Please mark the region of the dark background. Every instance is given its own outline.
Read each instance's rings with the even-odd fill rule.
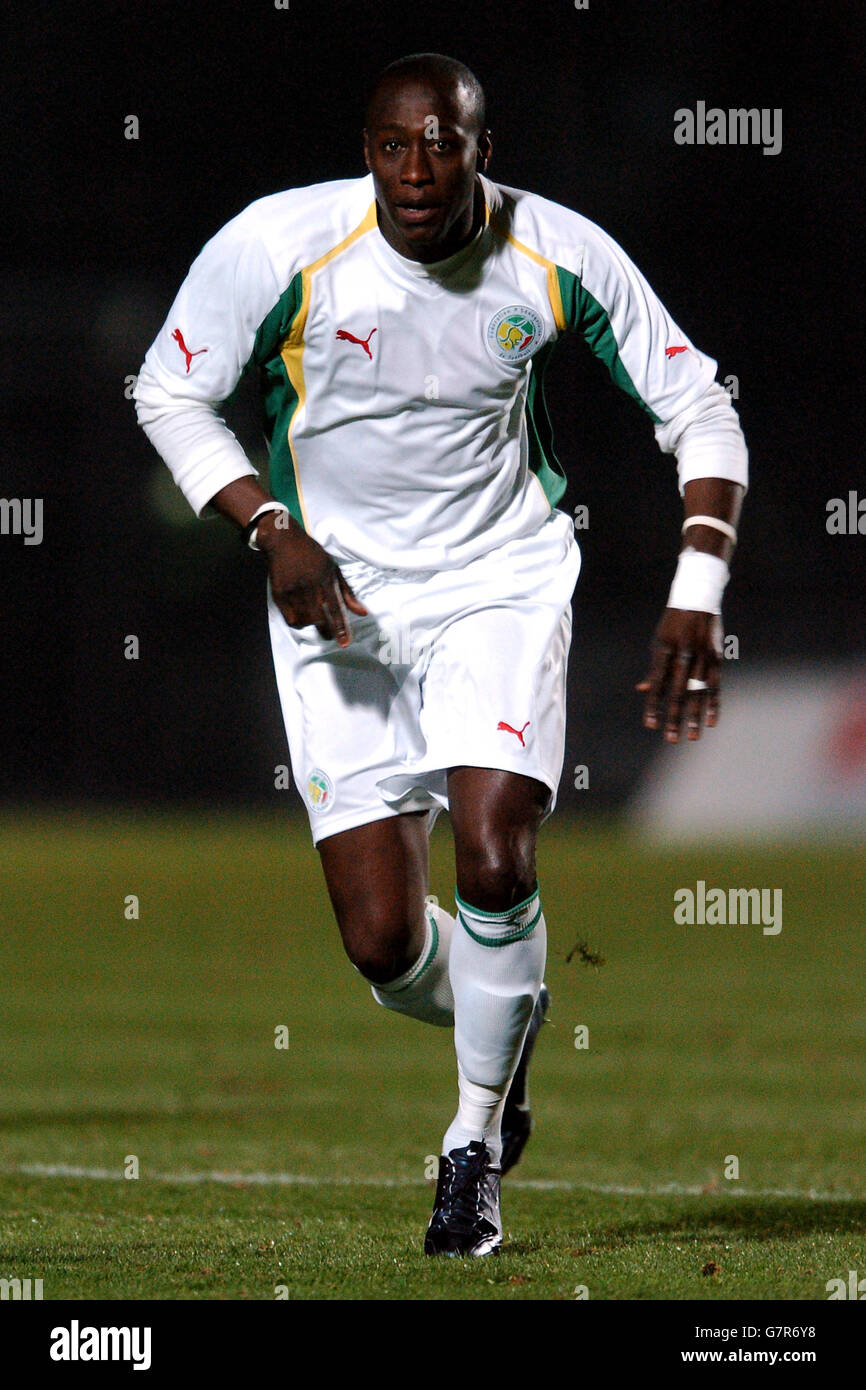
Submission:
[[[45,538],[39,547],[2,535],[0,793],[9,801],[280,801],[272,770],[287,757],[266,639],[263,565],[222,521],[197,522],[139,429],[126,390],[200,245],[249,201],[280,188],[364,173],[360,142],[364,90],[377,69],[406,51],[443,50],[470,64],[486,87],[495,144],[490,176],[570,205],[601,224],[630,253],[691,339],[739,381],[738,408],[751,454],[752,478],[724,623],[740,639],[740,667],[804,657],[817,662],[861,653],[865,537],[826,534],[827,499],[866,489],[855,395],[860,383],[862,50],[854,6],[594,0],[581,12],[570,1],[412,5],[293,0],[287,12],[267,3],[126,3],[110,5],[27,4],[5,10],[2,146],[5,159],[0,495],[45,498]],[[633,693],[674,567],[681,518],[673,460],[658,453],[650,424],[574,341],[562,344],[549,381],[558,452],[571,480],[561,506],[589,505],[590,529],[580,535],[585,564],[576,595],[564,804],[595,809],[620,805],[654,748]],[[707,106],[783,108],[783,149],[774,157],[755,147],[678,147],[673,138],[675,109]],[[252,402],[242,399],[235,422],[257,465],[263,461]],[[569,793],[574,762],[591,766],[591,792]],[[140,660],[124,660],[125,635],[140,637]],[[124,117],[138,115],[140,139],[124,139]]]

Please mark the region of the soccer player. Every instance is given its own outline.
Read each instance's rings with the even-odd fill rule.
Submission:
[[[209,506],[236,523],[267,566],[271,646],[295,781],[301,789],[345,950],[381,1006],[454,1031],[459,1105],[442,1141],[439,1180],[424,1249],[431,1255],[486,1255],[501,1245],[500,1178],[518,1159],[530,1130],[525,1066],[549,1002],[543,984],[547,933],[534,860],[539,827],[554,809],[564,754],[566,665],[580,556],[570,517],[556,506],[567,484],[553,450],[542,390],[545,366],[560,335],[574,330],[649,415],[662,451],[675,454],[686,517],[682,550],[644,681],[644,724],[693,739],[718,716],[721,602],[748,468],[744,441],[729,396],[715,381],[716,364],[693,347],[617,243],[577,212],[485,177],[492,149],[482,89],[471,71],[452,58],[424,53],[400,59],[378,75],[367,103],[364,145],[368,174],[265,196],[228,223],[198,255],[141,370],[135,394],[138,418],[197,514]],[[270,456],[269,491],[216,411],[248,369],[259,373]],[[449,811],[456,855],[456,914],[428,895],[428,834],[441,809]]]

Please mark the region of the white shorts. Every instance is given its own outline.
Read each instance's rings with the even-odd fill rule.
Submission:
[[[409,811],[431,810],[430,827],[441,809],[448,809],[447,769],[462,765],[510,770],[542,781],[552,792],[544,817],[553,811],[564,758],[566,669],[571,636],[571,598],[582,561],[569,515],[555,508],[536,533],[507,543],[458,569],[416,572],[379,571],[358,563],[340,568],[371,616],[350,615],[352,640],[347,649],[321,637],[314,625],[291,629],[268,594],[272,652],[294,776],[308,812],[314,842],[356,826]]]

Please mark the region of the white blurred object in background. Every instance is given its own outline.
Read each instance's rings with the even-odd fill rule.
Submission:
[[[835,834],[849,836],[866,830],[866,665],[850,666],[780,666],[740,675],[724,671],[720,721],[715,729],[705,730],[698,742],[663,747],[639,786],[627,812],[630,824],[649,838],[684,841],[714,837]]]

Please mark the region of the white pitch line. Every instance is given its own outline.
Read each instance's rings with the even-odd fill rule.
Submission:
[[[820,1201],[866,1201],[866,1197],[842,1191],[828,1192],[811,1189],[752,1189],[733,1186],[724,1189],[674,1183],[648,1187],[586,1183],[577,1181],[507,1178],[507,1188],[543,1191],[586,1192],[590,1194],[649,1198],[664,1196],[734,1196],[763,1199],[769,1198]],[[283,1186],[397,1188],[427,1185],[424,1179],[408,1177],[371,1177],[325,1176],[271,1172],[242,1173],[213,1170],[145,1174],[149,1181],[163,1184],[186,1185],[218,1184],[236,1186]],[[51,1178],[76,1178],[88,1180],[123,1181],[125,1176],[122,1170],[61,1164],[30,1163],[3,1170],[7,1176],[18,1174],[27,1176]]]

